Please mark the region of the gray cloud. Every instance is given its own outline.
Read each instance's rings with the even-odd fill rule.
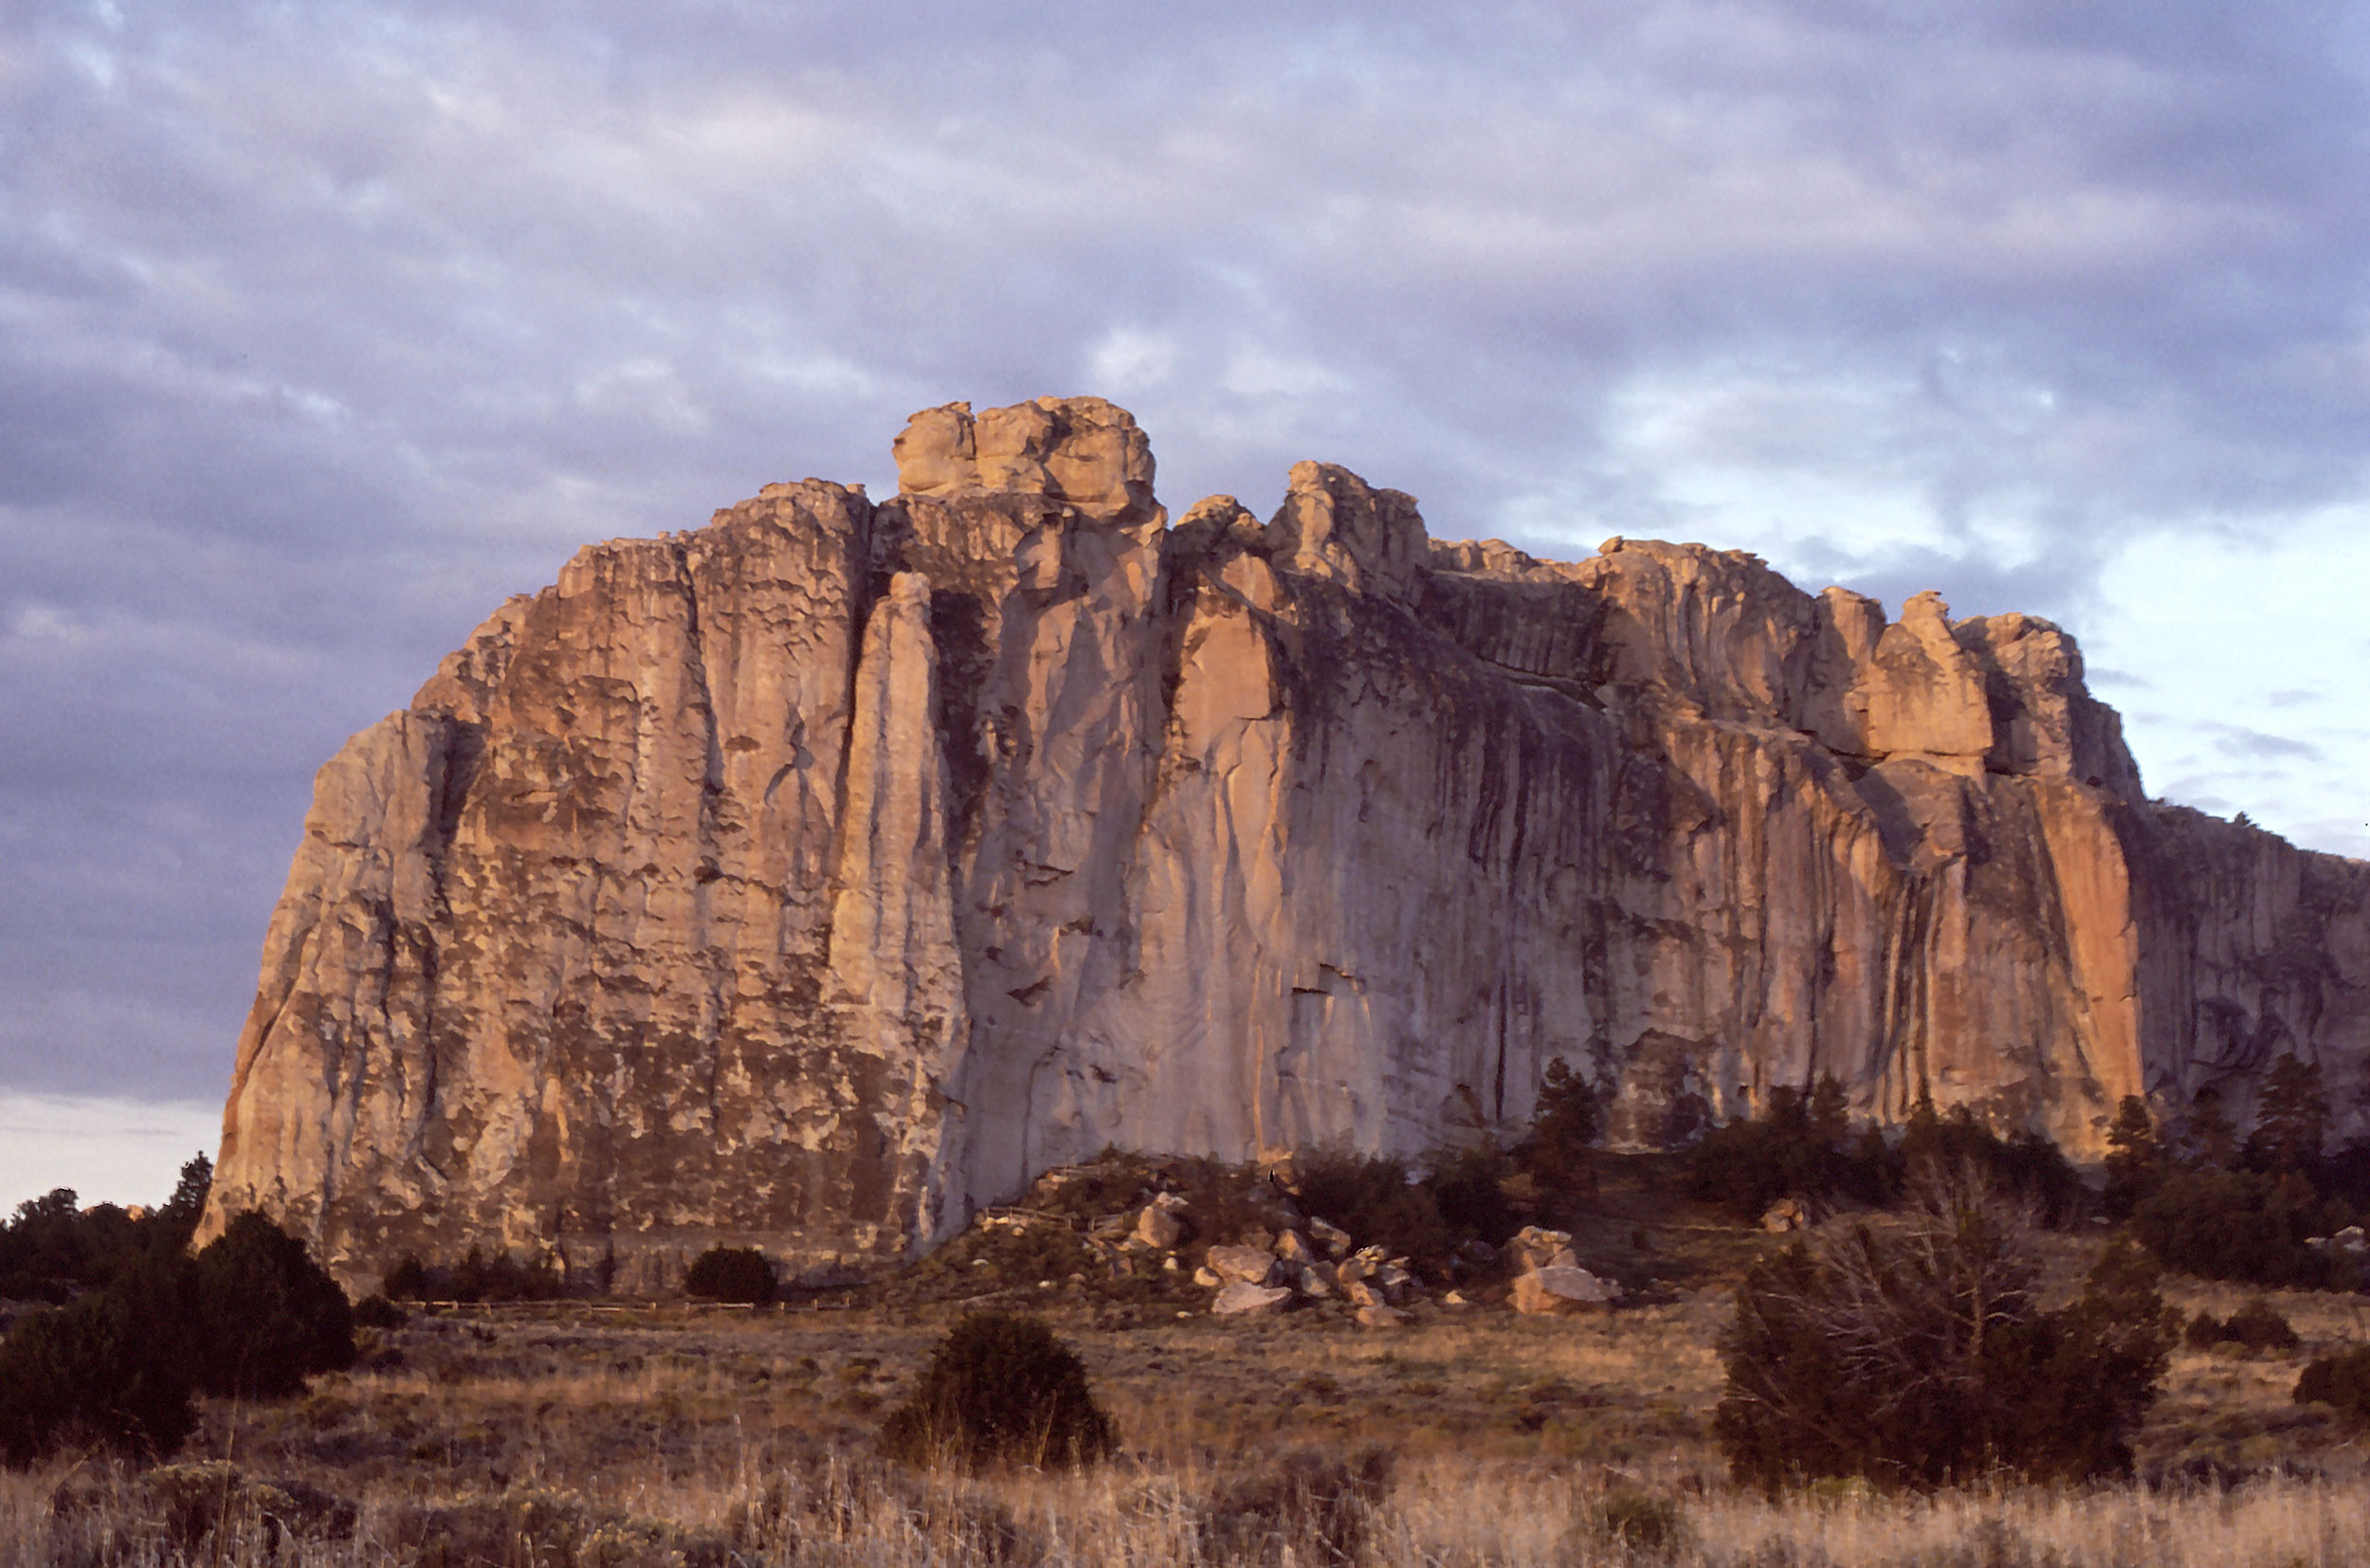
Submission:
[[[1499,534],[1566,555],[1616,532],[1702,538],[1890,598],[1939,586],[1961,614],[2033,609],[2082,631],[2099,614],[2102,562],[2164,527],[2270,539],[2305,508],[2361,501],[2370,444],[2361,25],[2342,6],[1701,4],[1143,8],[841,7],[380,4],[184,7],[105,1],[11,8],[0,21],[0,835],[13,896],[0,904],[0,1083],[79,1092],[216,1093],[313,767],[408,692],[502,594],[541,584],[583,540],[684,526],[770,480],[811,473],[886,483],[886,440],[914,407],[1102,390],[1152,428],[1172,507],[1220,489],[1269,506],[1292,460],[1323,456],[1417,494],[1442,535]]]

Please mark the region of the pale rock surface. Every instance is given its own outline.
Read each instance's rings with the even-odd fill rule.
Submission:
[[[1281,1311],[1293,1298],[1293,1291],[1287,1287],[1264,1285],[1237,1280],[1225,1285],[1214,1298],[1212,1308],[1213,1314],[1221,1316],[1258,1315]]]
[[[1571,1233],[1527,1225],[1508,1241],[1507,1249],[1518,1273],[1572,1261]]]
[[[1145,1245],[1156,1249],[1164,1249],[1175,1247],[1183,1235],[1184,1223],[1177,1215],[1156,1204],[1147,1206],[1140,1212],[1135,1232],[1136,1237]]]
[[[1269,1281],[1279,1267],[1276,1259],[1266,1249],[1244,1246],[1212,1246],[1206,1250],[1207,1267],[1226,1281],[1265,1285]]]
[[[1513,1281],[1512,1303],[1519,1313],[1529,1315],[1567,1314],[1607,1309],[1622,1295],[1620,1286],[1575,1266],[1549,1266],[1522,1273]]]
[[[1832,1072],[1859,1116],[1899,1121],[1924,1094],[2094,1156],[2121,1095],[2178,1103],[2212,1085],[2243,1121],[2263,1068],[2288,1049],[2323,1066],[2340,1137],[2370,1131],[2370,867],[2145,798],[2113,713],[2087,696],[2073,639],[2028,615],[1958,619],[1922,594],[1892,623],[1871,599],[1800,592],[1746,554],[1624,538],[1568,565],[1491,542],[1432,542],[1413,500],[1322,463],[1298,465],[1271,520],[1217,497],[1167,526],[1148,443],[1123,410],[1085,398],[919,413],[896,445],[902,493],[886,502],[820,480],[773,486],[691,533],[588,546],[542,593],[504,603],[399,712],[357,736],[321,770],[239,1045],[206,1236],[240,1208],[266,1211],[362,1286],[404,1255],[556,1254],[572,1275],[656,1289],[709,1244],[759,1246],[793,1277],[893,1263],[1104,1146],[1272,1162],[1311,1145],[1414,1157],[1444,1141],[1519,1135],[1555,1060],[1604,1089],[1615,1141],[1655,1146]]]
[[[1357,1322],[1362,1326],[1373,1328],[1406,1327],[1413,1320],[1413,1315],[1405,1310],[1386,1304],[1372,1304],[1358,1307],[1355,1315]]]

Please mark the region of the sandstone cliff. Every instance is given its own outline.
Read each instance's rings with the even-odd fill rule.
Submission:
[[[2254,1072],[2284,1048],[2322,1061],[2349,1130],[2370,1057],[2370,868],[2145,799],[2113,713],[2088,697],[2072,639],[2029,616],[1959,620],[1923,594],[1897,620],[1840,588],[1806,595],[1744,554],[1619,539],[1578,565],[1429,538],[1412,498],[1305,463],[1267,522],[1217,497],[1168,525],[1146,441],[1124,410],[1084,399],[920,413],[897,443],[902,494],[884,504],[822,481],[773,486],[694,533],[586,548],[541,594],[506,603],[416,696],[323,768],[240,1046],[210,1220],[259,1206],[312,1238],[349,1278],[485,1244],[659,1282],[712,1239],[759,1245],[795,1269],[864,1263],[921,1246],[1048,1167],[1111,1144],[1247,1158],[1327,1140],[1403,1153],[1526,1121],[1546,1063],[1567,1059],[1613,1093],[1618,1139],[1661,1142],[1831,1070],[1867,1114],[1898,1119],[1923,1091],[2090,1151],[2119,1097],[2219,1086],[2244,1105]]]

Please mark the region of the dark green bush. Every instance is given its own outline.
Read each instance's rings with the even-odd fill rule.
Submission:
[[[1505,1181],[1517,1175],[1517,1161],[1490,1143],[1436,1155],[1422,1182],[1452,1241],[1476,1239],[1500,1248],[1523,1225],[1505,1194]]]
[[[1412,1179],[1408,1165],[1400,1159],[1322,1150],[1303,1155],[1295,1160],[1296,1194],[1303,1211],[1345,1230],[1360,1245],[1378,1245],[1429,1266],[1447,1259],[1459,1241],[1443,1216],[1432,1189]]]
[[[481,1249],[473,1246],[460,1263],[445,1272],[444,1286],[450,1300],[461,1303],[551,1300],[562,1294],[561,1280],[549,1257],[521,1262],[504,1251],[489,1260]]]
[[[729,1249],[712,1246],[695,1260],[686,1273],[685,1289],[692,1296],[727,1303],[762,1304],[775,1299],[776,1284],[773,1267],[762,1252],[755,1249]]]
[[[2210,1313],[2200,1310],[2190,1322],[2184,1337],[2193,1348],[2205,1349],[2218,1343],[2234,1343],[2255,1351],[2288,1351],[2299,1348],[2302,1340],[2287,1319],[2267,1301],[2259,1297],[2248,1300],[2226,1320],[2215,1320]]]
[[[308,1375],[351,1367],[356,1358],[353,1311],[341,1288],[311,1258],[302,1244],[256,1212],[235,1215],[222,1234],[195,1255],[193,1282],[202,1339],[197,1372],[198,1386],[213,1395],[249,1398],[283,1398],[301,1392]]]
[[[2166,1267],[2199,1277],[2282,1287],[2319,1288],[2333,1283],[2337,1271],[2329,1259],[2303,1244],[2319,1227],[2322,1206],[2309,1185],[2293,1174],[2278,1176],[2205,1166],[2169,1171],[2134,1209],[2131,1231]]]
[[[14,1467],[27,1467],[62,1447],[87,1445],[143,1458],[166,1456],[178,1449],[198,1421],[191,1395],[196,1346],[190,1329],[196,1307],[189,1267],[178,1260],[158,1260],[127,1268],[109,1288],[22,1320],[0,1344],[0,1458]]]
[[[1922,1099],[1905,1125],[1895,1158],[1899,1182],[1913,1183],[1921,1171],[1973,1169],[1995,1190],[2027,1207],[2044,1225],[2058,1229],[2078,1216],[2087,1192],[2077,1172],[2049,1139],[2025,1129],[2003,1139],[1967,1105],[1955,1106],[1947,1114],[1938,1114],[1929,1100]]]
[[[356,1327],[384,1330],[401,1328],[409,1322],[410,1316],[383,1294],[373,1294],[354,1304],[353,1319]]]
[[[521,1263],[505,1252],[489,1259],[482,1248],[473,1246],[458,1264],[430,1267],[415,1254],[407,1254],[381,1278],[380,1294],[392,1301],[445,1301],[464,1303],[550,1300],[563,1295],[563,1285],[556,1267],[548,1257]]]
[[[1066,1469],[1089,1465],[1105,1456],[1117,1443],[1110,1420],[1092,1399],[1083,1365],[1041,1320],[1031,1317],[990,1313],[971,1315],[959,1321],[937,1348],[911,1398],[890,1415],[881,1434],[884,1454],[905,1464],[975,1468],[997,1464]]]
[[[1687,1193],[1700,1201],[1722,1203],[1743,1219],[1757,1219],[1780,1197],[1842,1195],[1871,1206],[1887,1201],[1899,1185],[1896,1160],[1873,1128],[1853,1139],[1844,1091],[1832,1075],[1821,1075],[1808,1095],[1789,1087],[1773,1088],[1758,1117],[1734,1120],[1711,1130],[1687,1153]]]
[[[1966,1175],[1923,1180],[1915,1212],[1904,1221],[1832,1228],[1755,1267],[1739,1291],[1737,1319],[1723,1341],[1728,1382],[1714,1426],[1739,1482],[1770,1487],[1824,1477],[1860,1475],[1886,1486],[1936,1486],[2002,1469],[2038,1480],[2082,1481],[2129,1470],[2127,1437],[2153,1398],[2165,1363],[2166,1327],[2152,1262],[2120,1242],[2101,1258],[2078,1301],[2055,1311],[2041,1309],[2033,1290],[2039,1267],[2019,1205]]]
[[[72,1189],[61,1189],[20,1204],[9,1220],[0,1226],[0,1299],[59,1303],[107,1285],[118,1273],[149,1256],[178,1254],[185,1249],[202,1211],[211,1178],[211,1163],[202,1152],[183,1166],[175,1191],[165,1203],[139,1219],[112,1203],[82,1208]]]
[[[2300,1376],[2291,1397],[2298,1404],[2318,1403],[2330,1407],[2350,1425],[2357,1427],[2370,1426],[2370,1346],[2361,1346],[2310,1360]]]

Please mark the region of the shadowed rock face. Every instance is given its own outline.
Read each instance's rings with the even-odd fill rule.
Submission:
[[[896,445],[902,491],[886,504],[822,481],[773,486],[694,533],[586,548],[541,594],[506,603],[400,712],[357,736],[321,772],[239,1051],[209,1225],[256,1206],[311,1238],[350,1280],[370,1281],[405,1252],[544,1251],[628,1285],[664,1284],[710,1241],[759,1246],[796,1270],[901,1257],[1052,1165],[1116,1145],[1249,1159],[1323,1140],[1400,1154],[1526,1122],[1546,1064],[1563,1058],[1612,1092],[1617,1139],[1664,1142],[1831,1071],[1865,1114],[1899,1120],[1924,1091],[2092,1153],[2118,1098],[2219,1087],[2243,1108],[2255,1072],[2287,1048],[2322,1061],[2349,1131],[2370,1050],[2370,867],[2145,799],[2113,713],[2088,697],[2072,639],[2030,616],[1953,621],[1929,593],[1888,625],[1878,604],[1837,589],[1805,595],[1745,554],[1620,539],[1581,564],[1542,563],[1501,544],[1431,542],[1412,498],[1304,463],[1272,520],[1214,497],[1169,527],[1143,433],[1107,402],[1050,399],[976,414],[961,404],[919,413]]]

